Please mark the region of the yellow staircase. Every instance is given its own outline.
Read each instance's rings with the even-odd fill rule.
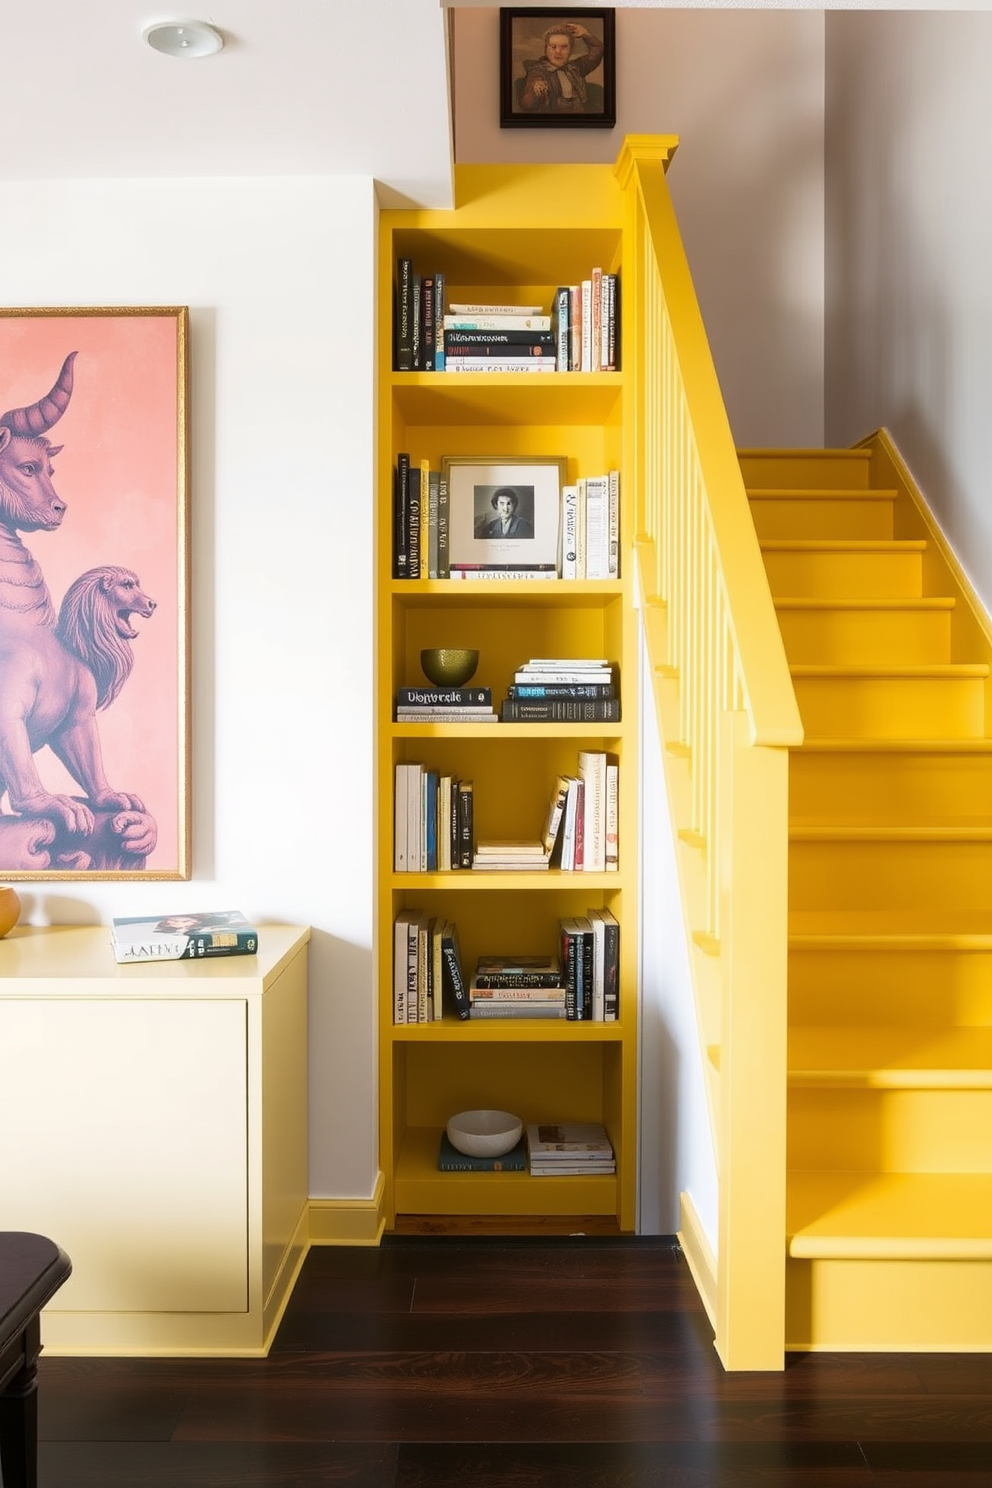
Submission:
[[[855,449],[839,451],[742,451],[740,464],[803,724],[804,742],[789,753],[788,904],[788,1018],[785,1347],[799,1350],[988,1350],[992,1345],[992,648],[988,621],[885,432]]]

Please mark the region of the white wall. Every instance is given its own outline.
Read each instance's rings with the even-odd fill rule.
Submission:
[[[992,156],[988,147],[992,116],[992,14],[936,11],[905,14],[844,13],[827,17],[827,243],[826,428],[831,442],[850,443],[882,425],[889,428],[987,605],[992,605],[992,503],[988,498],[992,453],[992,273]]]
[[[615,129],[499,129],[499,13],[495,8],[454,11],[455,153],[456,162],[614,161],[626,133],[674,133],[681,141],[668,177],[735,437],[740,445],[821,443],[823,428],[823,90],[824,14],[816,11],[617,10],[617,125]]]
[[[188,883],[44,883],[20,886],[28,917],[35,923],[106,923],[114,915],[200,907],[241,907],[251,916],[311,925],[311,1192],[314,1196],[369,1197],[376,1169],[376,1068],[371,984],[372,524],[374,194],[371,179],[283,179],[19,183],[7,191],[16,208],[1,249],[5,304],[34,306],[188,304],[191,308],[193,731],[193,880]]]

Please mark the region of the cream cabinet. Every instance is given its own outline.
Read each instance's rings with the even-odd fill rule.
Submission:
[[[0,1228],[44,1232],[70,1253],[73,1276],[45,1311],[44,1340],[48,1352],[126,1354],[265,1353],[306,1250],[308,1235],[307,1116],[307,929],[262,926],[259,953],[197,963],[163,962],[118,967],[113,958],[108,927],[17,928],[0,945]]]

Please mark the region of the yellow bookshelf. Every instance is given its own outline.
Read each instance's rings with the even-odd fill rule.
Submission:
[[[459,167],[454,211],[386,211],[380,218],[378,282],[377,615],[377,969],[380,1058],[380,1154],[387,1231],[399,1215],[613,1216],[622,1232],[635,1229],[637,989],[637,642],[632,598],[633,480],[624,373],[462,374],[392,371],[393,289],[397,259],[409,256],[419,272],[446,274],[445,302],[538,303],[550,309],[556,287],[587,279],[593,266],[624,275],[624,204],[611,168],[597,166]],[[437,470],[443,456],[566,456],[569,482],[616,468],[621,472],[621,577],[594,581],[395,580],[392,576],[393,469],[400,450]],[[558,920],[604,906],[621,922],[620,1012],[617,1023],[517,1020],[393,1024],[393,923],[399,911],[415,908],[456,922],[466,975],[481,953],[537,953],[557,950]],[[474,781],[476,836],[537,836],[556,775],[576,772],[578,750],[606,750],[620,765],[619,872],[394,873],[393,800],[395,765],[409,760]],[[477,647],[481,660],[472,685],[491,686],[496,709],[517,667],[533,656],[605,656],[620,666],[622,717],[616,724],[395,724],[392,713],[397,687],[423,684],[420,649],[440,645]],[[596,1120],[604,1122],[617,1154],[617,1176],[541,1178],[511,1173],[441,1173],[435,1165],[440,1134],[449,1115],[472,1106],[510,1109],[525,1121]],[[635,306],[622,300],[622,321],[630,321]]]

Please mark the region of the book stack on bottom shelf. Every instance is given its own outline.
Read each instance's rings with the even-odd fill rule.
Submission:
[[[527,1126],[527,1146],[531,1176],[571,1176],[595,1174],[614,1174],[616,1170],[615,1155],[604,1125],[592,1122],[562,1122],[553,1124],[532,1124]]]

